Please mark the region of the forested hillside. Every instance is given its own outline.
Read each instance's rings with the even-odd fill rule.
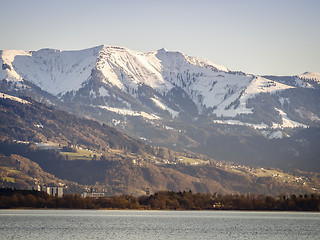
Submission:
[[[70,114],[39,103],[27,98],[20,101],[0,98],[1,140],[0,144],[1,162],[1,186],[19,186],[15,183],[20,182],[20,186],[30,185],[32,182],[53,183],[61,182],[75,191],[80,191],[86,187],[94,186],[110,195],[118,193],[127,193],[135,195],[142,195],[148,188],[153,192],[162,190],[181,191],[231,193],[259,193],[276,195],[283,193],[318,193],[319,179],[317,174],[298,171],[290,173],[285,173],[279,170],[254,168],[225,162],[218,162],[199,154],[174,152],[164,148],[153,147],[129,137],[106,125],[93,120],[76,117]],[[30,169],[24,168],[15,161],[7,159],[23,159],[23,167],[28,165]],[[12,174],[20,172],[25,174],[26,178],[19,178],[22,174]]]

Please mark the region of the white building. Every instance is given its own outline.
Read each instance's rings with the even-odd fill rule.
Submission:
[[[47,186],[36,185],[32,187],[32,190],[41,191],[45,192],[50,195],[59,197],[63,197],[63,187]]]

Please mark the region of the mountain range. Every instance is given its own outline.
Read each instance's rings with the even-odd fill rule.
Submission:
[[[276,167],[288,170],[295,168],[307,171],[320,171],[318,146],[320,141],[320,74],[307,72],[296,76],[261,76],[230,70],[223,66],[214,64],[206,60],[162,49],[153,52],[141,53],[124,48],[101,45],[97,47],[78,51],[63,51],[52,49],[44,49],[37,51],[2,50],[1,55],[0,86],[1,92],[15,96],[24,95],[83,117],[94,119],[111,125],[130,136],[141,140],[150,145],[165,147],[178,151],[199,153],[220,160],[255,166]]]

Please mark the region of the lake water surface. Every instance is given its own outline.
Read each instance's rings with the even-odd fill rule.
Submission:
[[[240,239],[279,239],[283,240],[288,239],[320,239],[320,213],[284,212],[257,212],[235,211],[145,211],[89,210],[0,210],[0,239],[43,239],[48,240],[53,239],[57,240],[62,239],[164,239]]]

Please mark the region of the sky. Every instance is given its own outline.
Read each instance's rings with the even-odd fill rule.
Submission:
[[[170,0],[160,0],[156,1],[148,0],[56,0],[52,1],[38,0],[0,0],[1,33],[0,38],[0,49],[38,50],[44,48],[51,48],[63,50],[77,50],[102,45],[120,46],[140,52],[154,51],[163,48],[172,51],[178,51],[188,55],[206,59],[216,64],[224,65],[231,70],[261,75],[296,75],[307,71],[320,73],[320,0]]]

